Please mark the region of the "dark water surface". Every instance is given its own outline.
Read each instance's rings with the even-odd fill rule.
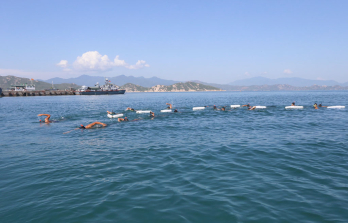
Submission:
[[[203,93],[129,93],[111,96],[63,96],[0,98],[0,222],[348,222],[348,109],[313,109],[314,102],[330,105],[348,105],[348,92],[207,92]],[[192,111],[192,106],[246,104],[269,106],[266,110],[248,111],[244,108],[224,112],[211,110]],[[137,122],[120,123],[106,117],[106,109],[125,113],[130,120],[141,118]],[[99,121],[109,124],[106,128],[78,130],[62,134],[82,124],[86,125],[95,121]],[[126,107],[153,110],[158,116],[151,120],[147,115],[124,111]],[[37,113],[49,113],[58,123],[40,124]],[[173,103],[181,113],[158,113],[166,107],[165,102]],[[302,110],[285,110],[283,106],[290,105],[293,101],[306,107]]]

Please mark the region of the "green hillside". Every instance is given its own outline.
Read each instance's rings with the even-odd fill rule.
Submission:
[[[124,89],[128,92],[175,92],[196,91],[221,91],[221,89],[211,86],[193,82],[187,82],[183,83],[181,82],[171,85],[167,86],[163,85],[157,85],[150,88],[144,87],[137,85],[129,83],[125,84],[119,88]]]
[[[24,78],[12,76],[0,76],[0,88],[2,88],[4,90],[8,89],[12,85],[18,85],[27,84],[31,84],[31,80],[28,78]],[[38,90],[51,89],[53,85],[45,82],[34,80],[33,83],[35,86],[36,90]],[[62,90],[67,89],[73,88],[77,89],[81,87],[77,85],[72,83],[64,83],[62,84],[54,84],[54,88]]]

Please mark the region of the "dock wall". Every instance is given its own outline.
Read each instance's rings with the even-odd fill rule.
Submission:
[[[50,96],[67,95],[75,95],[75,92],[71,90],[59,90],[47,91],[43,90],[41,91],[3,91],[1,95],[1,96],[8,97],[28,96]]]

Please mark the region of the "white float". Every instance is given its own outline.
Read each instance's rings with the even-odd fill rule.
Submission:
[[[241,105],[230,105],[231,108],[237,108],[241,107]]]
[[[303,106],[286,106],[285,109],[303,109]]]
[[[116,118],[121,117],[124,115],[120,113],[117,114],[108,114],[106,115],[110,118]]]
[[[193,107],[193,110],[201,110],[205,109],[205,107]]]
[[[335,109],[342,109],[346,107],[344,106],[329,106],[326,108]]]
[[[149,113],[152,111],[150,110],[139,110],[137,111],[135,112],[137,113],[141,113],[139,114],[145,113]]]
[[[264,106],[255,106],[256,109],[266,109],[268,107]]]
[[[159,111],[161,112],[172,112],[172,110],[170,109],[165,109],[163,110]]]

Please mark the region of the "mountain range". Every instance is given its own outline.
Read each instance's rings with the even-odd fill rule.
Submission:
[[[340,83],[336,81],[332,80],[313,80],[295,77],[287,78],[282,78],[272,79],[259,76],[258,77],[254,77],[246,79],[238,80],[228,83],[228,85],[241,86],[265,85],[272,85],[285,84],[297,87],[306,87],[314,85],[318,85],[323,86],[323,85],[330,86],[340,85],[341,86],[348,86],[348,82],[344,83]]]
[[[109,79],[112,83],[120,86],[129,83],[142,86],[145,87],[151,87],[157,85],[171,85],[180,82],[180,81],[167,80],[156,77],[147,78],[143,77],[139,77],[120,75],[113,77],[109,77]],[[80,76],[75,78],[71,78],[65,79],[57,77],[46,80],[40,80],[50,83],[58,84],[67,83],[73,83],[79,85],[94,86],[98,81],[100,85],[101,84],[104,84],[105,78],[101,76],[96,76],[82,75]]]
[[[334,86],[338,85],[343,86],[348,86],[348,82],[344,83],[340,83],[336,81],[332,80],[313,80],[295,77],[289,78],[284,78],[272,79],[259,76],[251,78],[239,80],[224,84],[208,83],[197,80],[191,80],[194,82],[212,86],[226,90],[236,89],[233,86],[243,86],[266,85],[290,85],[296,87],[308,87],[313,85],[328,86]],[[166,86],[181,82],[182,81],[167,80],[156,77],[147,78],[143,77],[138,77],[130,76],[121,75],[109,78],[110,82],[120,86],[129,83],[146,87],[151,87],[157,85],[166,85]],[[57,84],[68,83],[73,83],[78,85],[82,85],[93,86],[98,82],[103,85],[104,81],[104,77],[98,76],[81,75],[81,76],[74,78],[62,79],[64,78],[54,78],[46,80],[44,82]]]

